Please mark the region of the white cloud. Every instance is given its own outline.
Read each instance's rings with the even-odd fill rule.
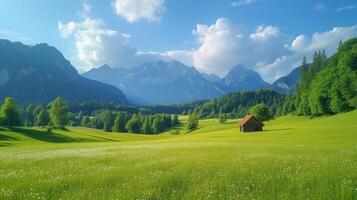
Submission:
[[[258,62],[271,62],[283,54],[289,54],[290,50],[285,47],[286,37],[282,34],[280,32],[278,28],[273,26],[259,26],[255,32],[251,34],[244,34],[234,27],[228,19],[220,18],[211,26],[205,25],[197,25],[196,29],[194,33],[199,42],[199,47],[192,51],[192,55],[193,65],[200,70],[209,73],[213,73],[223,77],[232,67],[238,64],[241,64],[248,68],[256,68]]]
[[[326,4],[322,3],[316,3],[318,4],[314,4],[313,9],[316,11],[322,12],[327,11],[327,7]]]
[[[139,52],[134,48],[129,45],[130,35],[118,32],[114,30],[108,29],[103,21],[99,19],[92,19],[87,17],[78,22],[58,23],[58,29],[63,38],[73,38],[75,42],[76,57],[81,63],[80,67],[88,69],[93,66],[97,67],[107,63],[113,67],[123,67],[128,68],[136,66],[146,62],[175,59],[191,66],[195,66],[198,70],[223,76],[235,65],[240,64],[260,72],[263,78],[270,82],[290,72],[293,68],[298,66],[305,55],[309,60],[314,51],[325,49],[328,55],[334,53],[340,40],[346,40],[357,35],[357,25],[349,27],[336,27],[329,31],[316,33],[311,36],[302,34],[291,40],[275,26],[258,26],[254,32],[250,33],[246,33],[241,31],[236,27],[226,18],[219,18],[212,25],[202,24],[198,24],[193,32],[193,36],[197,39],[198,45],[196,48],[189,50],[175,50],[163,52]]]
[[[98,66],[106,63],[115,66],[129,66],[133,65],[134,59],[132,59],[136,54],[136,50],[128,46],[130,35],[126,34],[121,34],[116,31],[105,28],[105,24],[102,20],[86,18],[83,22],[71,22],[64,24],[61,22],[58,23],[58,29],[60,32],[62,37],[67,38],[73,36],[75,40],[76,51],[78,59],[83,62],[86,67]]]
[[[164,0],[116,0],[113,4],[116,13],[120,16],[126,19],[127,21],[131,23],[136,22],[142,19],[150,21],[156,21],[160,20],[160,14],[163,12],[164,8]]]
[[[256,2],[258,0],[236,0],[238,1],[234,1],[231,5],[233,7],[241,6],[251,4]]]
[[[304,35],[299,35],[293,40],[289,46],[293,54],[287,55],[283,55],[275,60],[274,62],[266,64],[261,64],[258,70],[263,76],[267,81],[272,81],[288,73],[294,68],[300,65],[303,57],[306,56],[309,62],[311,61],[313,53],[316,51],[325,49],[328,56],[332,55],[336,50],[340,40],[345,41],[353,37],[357,37],[357,25],[347,27],[335,27],[328,31],[324,32],[318,32],[314,33],[311,37]]]
[[[347,5],[345,6],[340,7],[335,11],[341,12],[342,11],[346,11],[355,9],[357,7],[354,5]]]

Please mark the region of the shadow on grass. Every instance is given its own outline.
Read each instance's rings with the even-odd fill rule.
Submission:
[[[198,128],[192,129],[187,131],[185,134],[190,134],[190,133],[199,129],[201,128],[199,126]]]
[[[271,132],[280,131],[293,130],[293,128],[284,128],[280,129],[273,129],[263,130],[263,132]]]
[[[4,142],[6,143],[0,143],[0,147],[12,146],[14,144],[8,143]]]
[[[118,140],[115,140],[103,137],[90,135],[89,136],[103,140],[109,141],[118,142]]]
[[[10,136],[0,134],[0,141],[12,141],[19,140],[17,138]]]
[[[35,139],[40,141],[54,143],[64,143],[77,142],[77,141],[71,138],[61,135],[52,132],[36,130],[20,128],[10,128],[10,130],[22,135]]]

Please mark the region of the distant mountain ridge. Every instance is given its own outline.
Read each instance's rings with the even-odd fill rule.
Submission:
[[[264,81],[257,72],[254,71],[243,67],[242,65],[236,65],[219,83],[226,91],[228,93],[232,92],[245,91],[260,89],[269,88],[270,84]]]
[[[295,88],[300,81],[301,73],[301,66],[299,66],[292,70],[289,74],[278,79],[274,82],[272,84],[272,88],[277,91],[279,92],[286,93],[293,93],[295,90]],[[308,64],[308,67],[311,67],[311,64]]]
[[[188,102],[194,100],[215,98],[231,92],[236,92],[244,90],[254,90],[264,88],[269,88],[270,84],[266,83],[257,72],[245,68],[241,66],[236,66],[222,80],[217,76],[198,72],[194,67],[189,67],[177,61],[173,60],[168,62],[160,61],[152,63],[146,63],[140,66],[131,69],[117,68],[112,68],[108,65],[104,65],[99,68],[91,70],[83,74],[84,77],[114,85],[123,91],[128,98],[135,103],[144,104],[168,104]]]
[[[122,69],[110,68],[106,65],[103,66],[97,69],[93,69],[82,75],[85,77],[114,85],[122,90],[126,94],[129,99],[135,103],[142,104],[167,104],[187,102],[188,101],[198,99],[210,99],[224,94],[225,92],[214,83],[205,79],[195,68],[186,66],[179,62],[175,61],[163,62],[165,61],[160,61],[153,63],[147,63],[131,69]]]
[[[34,46],[30,46],[17,42],[13,42],[6,40],[0,40],[0,99],[6,96],[10,96],[14,97],[16,101],[23,102],[39,102],[43,103],[51,101],[59,96],[72,101],[111,101],[125,104],[129,102],[120,90],[112,86],[96,81],[85,78],[79,75],[75,68],[69,63],[57,49],[46,44],[39,44]]]

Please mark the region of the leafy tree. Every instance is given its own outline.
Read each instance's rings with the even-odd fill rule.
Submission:
[[[12,126],[17,126],[21,125],[20,115],[18,109],[14,100],[12,97],[6,97],[3,104],[2,105],[0,111],[0,125],[5,126],[14,127]]]
[[[274,117],[270,109],[264,104],[258,104],[254,106],[250,109],[250,114],[254,116],[257,120],[264,121],[268,121],[274,118]]]
[[[115,119],[114,125],[112,130],[114,131],[112,132],[126,132],[126,127],[125,129],[126,123],[126,122],[124,114],[118,114]]]
[[[110,111],[105,111],[104,114],[103,122],[104,122],[103,130],[106,132],[111,132],[112,130],[112,128],[114,124],[114,116],[112,112]]]
[[[199,121],[197,115],[195,113],[191,113],[193,114],[189,115],[187,125],[187,130],[191,131],[192,130],[196,129],[198,127],[199,123]]]
[[[34,125],[35,118],[34,113],[35,106],[33,104],[29,104],[26,108],[25,115],[25,126],[29,127]]]
[[[152,130],[151,129],[149,117],[145,117],[144,124],[143,122],[142,128],[142,132],[148,134],[152,133]]]
[[[87,128],[91,127],[91,121],[89,116],[85,116],[82,118],[81,125],[83,127],[89,127]]]
[[[127,122],[126,127],[127,130],[131,133],[139,133],[141,132],[141,128],[142,124],[140,120],[138,115],[136,114],[134,114],[131,119]]]
[[[59,128],[64,129],[66,124],[68,124],[69,119],[68,110],[68,106],[67,102],[63,99],[59,97],[58,96],[51,104],[50,115],[50,119],[51,123],[55,128]]]
[[[172,121],[172,126],[176,126],[180,124],[180,122],[178,118],[178,115],[174,115]]]
[[[154,118],[152,125],[152,129],[154,133],[160,133],[162,131],[160,127],[160,122],[159,118],[155,117],[157,118]]]
[[[218,117],[218,119],[219,123],[224,124],[226,121],[227,120],[226,117],[225,112],[224,114],[221,110]]]
[[[36,125],[39,126],[43,127],[48,125],[50,121],[50,119],[48,111],[46,109],[42,109],[37,116],[35,122]]]

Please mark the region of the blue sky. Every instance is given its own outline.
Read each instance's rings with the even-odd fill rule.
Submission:
[[[115,67],[132,67],[146,61],[177,59],[188,65],[194,65],[198,70],[223,76],[234,64],[242,64],[261,73],[265,80],[271,81],[287,73],[298,64],[304,55],[309,56],[313,51],[325,48],[329,54],[333,53],[337,42],[357,35],[357,4],[356,0],[326,1],[259,0],[103,0],[3,0],[0,7],[0,38],[23,42],[27,44],[48,43],[56,47],[78,68],[87,70],[107,63]],[[90,43],[97,38],[98,41]]]

